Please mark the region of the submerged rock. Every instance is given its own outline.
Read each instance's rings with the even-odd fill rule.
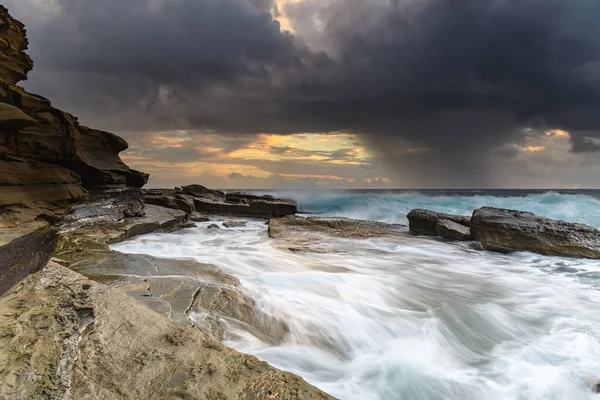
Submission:
[[[540,217],[532,213],[512,210],[485,207],[474,211],[471,224],[471,231],[475,239],[480,241],[483,247],[488,250],[500,252],[526,251],[546,255],[586,258],[600,259],[600,230],[581,224],[572,223]]]
[[[51,262],[45,269],[30,276],[0,298],[0,328],[3,353],[0,359],[0,398],[17,398],[25,400],[44,399],[56,400],[65,398],[114,400],[121,399],[246,399],[323,400],[332,398],[291,373],[280,371],[253,357],[236,352],[195,328],[168,320],[126,295]]]
[[[436,231],[439,236],[443,238],[448,240],[459,241],[468,241],[472,239],[472,238],[469,226],[464,225],[445,219],[439,219],[436,225]]]
[[[469,227],[470,223],[470,217],[441,213],[424,209],[414,209],[406,216],[409,221],[409,228],[411,232],[423,235],[438,236],[437,225],[440,220],[447,220],[464,226]]]
[[[249,223],[246,221],[227,221],[223,223],[223,224],[224,227],[229,228],[244,227]]]
[[[207,229],[220,229],[219,225],[215,224],[211,224],[207,226]]]

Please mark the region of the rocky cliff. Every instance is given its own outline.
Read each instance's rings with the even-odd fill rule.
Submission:
[[[129,147],[123,139],[111,133],[84,127],[78,123],[77,118],[52,106],[48,99],[28,92],[15,84],[27,78],[27,74],[33,67],[33,62],[25,52],[28,42],[23,24],[11,17],[6,8],[0,6],[0,194],[0,227],[29,222],[16,220],[14,209],[41,203],[66,204],[83,198],[87,191],[121,190],[128,187],[141,188],[147,181],[148,175],[131,169],[120,160],[119,153]],[[29,211],[27,221],[33,217]]]

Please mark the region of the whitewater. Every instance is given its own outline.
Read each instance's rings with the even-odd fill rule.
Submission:
[[[225,272],[237,276],[260,312],[287,322],[290,332],[281,344],[264,343],[250,333],[230,328],[225,344],[299,375],[312,384],[341,399],[515,399],[600,399],[589,387],[589,383],[600,376],[600,262],[520,253],[505,255],[483,251],[469,243],[450,243],[430,238],[400,237],[359,240],[328,238],[311,244],[313,252],[293,252],[273,245],[263,221],[253,220],[246,227],[230,229],[206,229],[210,221],[176,233],[146,235],[111,246],[114,250],[171,258],[192,258],[221,267]],[[307,214],[332,215],[406,224],[405,213],[421,206],[437,211],[468,215],[476,208],[486,205],[531,211],[544,216],[600,227],[600,203],[597,192],[445,192],[289,192],[272,194],[298,200],[300,209]]]

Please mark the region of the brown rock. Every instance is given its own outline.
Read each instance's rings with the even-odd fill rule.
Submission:
[[[26,277],[31,273],[36,272],[46,264],[52,255],[54,249],[56,234],[56,230],[51,228],[47,221],[32,221],[21,225],[18,227],[0,229],[0,295],[3,294],[15,284]]]
[[[474,211],[471,223],[471,231],[475,239],[480,241],[483,247],[488,250],[500,252],[526,251],[546,255],[585,258],[600,259],[600,230],[582,224],[578,224],[544,218],[528,212],[486,207]]]
[[[66,202],[78,200],[84,197],[86,191],[81,187],[79,177],[71,171],[60,166],[29,160],[14,158],[0,158],[0,203],[0,207],[9,205],[40,202]]]
[[[19,109],[15,107],[5,103],[0,103],[0,132],[5,133],[11,133],[27,127],[35,126],[37,122]]]
[[[15,84],[20,81],[25,80],[29,71],[33,68],[33,63],[30,57],[24,53],[28,46],[28,42],[26,38],[26,31],[23,24],[10,16],[7,9],[0,5],[0,79],[9,84]]]

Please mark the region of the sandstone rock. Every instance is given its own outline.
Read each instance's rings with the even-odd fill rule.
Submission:
[[[66,202],[75,201],[83,198],[86,192],[81,186],[79,177],[71,171],[59,166],[35,161],[9,157],[0,158],[0,207],[10,205],[40,202]]]
[[[36,272],[46,264],[52,255],[54,249],[56,234],[56,230],[51,228],[47,221],[33,221],[23,224],[18,227],[0,229],[0,295],[3,294],[15,284],[26,277],[31,273]]]
[[[445,219],[439,219],[436,225],[436,231],[439,236],[443,238],[448,240],[459,241],[467,241],[471,240],[471,236],[470,227],[461,224]]]
[[[70,204],[58,203],[44,203],[42,204],[36,203],[30,204],[21,204],[9,206],[0,209],[0,228],[6,228],[15,227],[38,219],[47,221],[51,224],[57,224],[70,212],[71,208]]]
[[[409,228],[411,232],[418,234],[434,236],[438,236],[437,227],[438,220],[444,219],[464,226],[469,227],[470,223],[470,217],[441,213],[436,212],[424,209],[414,209],[406,216],[409,221]]]
[[[31,276],[0,298],[0,327],[3,356],[0,360],[0,398],[17,398],[25,400],[44,399],[56,400],[66,398],[82,400],[95,399],[113,400],[130,399],[248,399],[319,400],[331,398],[293,374],[277,370],[249,355],[244,355],[226,347],[197,329],[173,322],[149,309],[128,296],[52,263],[41,271]]]
[[[6,9],[0,6],[0,133],[0,154],[22,159],[28,162],[41,162],[39,170],[40,176],[37,180],[42,184],[48,173],[43,171],[42,165],[55,165],[47,168],[65,168],[75,173],[77,182],[71,184],[93,190],[120,187],[142,187],[147,181],[148,175],[131,169],[123,163],[118,154],[127,148],[127,142],[113,134],[81,126],[75,117],[53,107],[48,99],[27,92],[22,88],[14,85],[19,81],[25,79],[27,73],[33,66],[30,58],[25,54],[28,44],[23,25],[11,17]],[[26,168],[25,163],[13,166]],[[6,172],[0,171],[1,178]],[[37,200],[46,198],[40,195]]]
[[[11,133],[27,127],[34,126],[38,123],[37,122],[19,109],[15,107],[5,103],[0,103],[0,132],[5,133]]]
[[[337,237],[363,239],[375,237],[392,236],[400,235],[406,232],[406,227],[401,225],[336,217],[310,217],[306,218],[297,216],[286,216],[288,217],[269,220],[269,226],[268,231],[269,237],[276,239],[284,239],[290,241],[299,243],[314,240],[321,238],[325,235]]]
[[[118,221],[93,219],[87,220],[72,219],[71,215],[67,218],[68,222],[62,226],[59,235],[61,239],[57,255],[69,261],[78,261],[85,257],[89,250],[98,250],[103,251],[107,249],[106,245],[116,243],[137,236],[153,232],[168,232],[182,228],[188,221],[188,215],[180,210],[174,210],[152,205],[146,205],[144,217],[126,218]]]
[[[485,207],[474,211],[471,223],[471,231],[475,239],[480,241],[484,248],[488,250],[501,252],[524,251],[548,255],[600,259],[600,231],[589,226],[544,218],[531,213],[512,210]]]
[[[28,42],[26,38],[26,31],[23,24],[10,16],[7,9],[0,5],[0,79],[9,84],[15,84],[20,81],[25,80],[29,71],[33,68],[33,63],[30,57],[24,53],[28,46]]]
[[[248,222],[246,221],[227,221],[223,223],[223,225],[224,227],[229,228],[244,227],[246,226]]]

